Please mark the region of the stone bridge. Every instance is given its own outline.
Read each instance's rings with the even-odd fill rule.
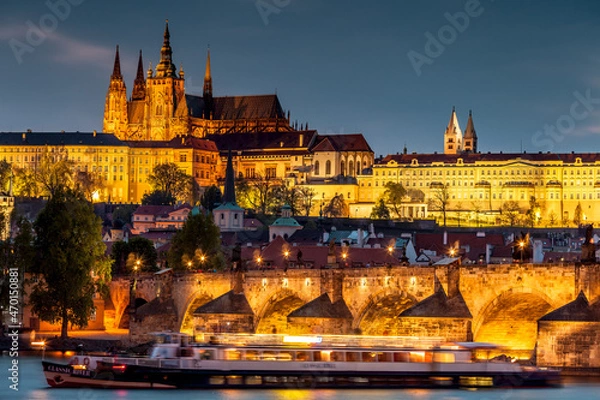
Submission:
[[[255,333],[299,333],[290,323],[290,315],[326,293],[332,304],[342,304],[346,315],[332,315],[325,312],[304,315],[303,323],[310,325],[307,332],[338,334],[358,332],[373,335],[380,334],[443,337],[449,340],[473,340],[499,343],[518,349],[533,349],[536,341],[538,319],[552,311],[574,300],[581,291],[591,302],[600,297],[600,265],[563,264],[511,264],[507,265],[455,265],[435,267],[399,266],[352,269],[300,269],[213,273],[176,274],[168,273],[138,276],[133,290],[130,279],[115,279],[111,285],[111,298],[115,308],[115,327],[124,325],[131,314],[138,327],[146,321],[144,329],[155,330],[165,328],[190,332],[196,329],[216,330],[205,326],[207,320],[197,320],[196,309],[233,293],[244,296],[251,310],[249,330]],[[224,314],[235,315],[240,310],[218,311],[213,321],[229,321]],[[348,326],[326,322],[346,318]],[[130,303],[130,292],[134,294],[135,300]],[[228,330],[220,325],[217,330]],[[165,325],[171,317],[172,323]]]

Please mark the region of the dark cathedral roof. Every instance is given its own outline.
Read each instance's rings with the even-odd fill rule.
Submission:
[[[318,135],[315,144],[311,150],[312,152],[323,151],[361,151],[372,152],[372,150],[368,143],[362,134],[339,134],[337,135]]]
[[[313,140],[316,135],[316,131],[311,130],[309,131],[275,132],[249,132],[245,133],[213,134],[205,136],[216,143],[217,148],[221,151],[221,155],[225,156],[229,150],[235,153],[239,151],[246,152],[257,151],[261,152],[267,149],[270,153],[293,154],[306,153]],[[300,147],[300,139],[303,143]],[[300,136],[303,135],[301,140]]]
[[[213,120],[247,120],[285,118],[285,116],[277,95],[273,94],[269,95],[258,95],[217,97],[213,98],[214,109],[213,116]],[[192,95],[186,95],[186,99],[189,111],[191,116],[197,118],[203,118],[203,112],[205,104],[203,97]]]
[[[89,145],[98,146],[104,145],[109,146],[125,146],[127,145],[112,134],[84,132],[0,132],[0,145],[13,145],[17,146],[21,145],[38,146],[42,146],[46,145],[53,146],[62,146],[66,145],[75,146],[80,145],[85,146]]]

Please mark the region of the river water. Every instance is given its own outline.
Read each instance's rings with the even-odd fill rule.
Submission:
[[[440,389],[372,390],[297,390],[293,389],[279,390],[175,390],[113,390],[91,389],[53,389],[48,387],[43,375],[40,357],[19,357],[18,391],[14,391],[8,386],[12,384],[9,379],[11,360],[8,356],[0,356],[0,399],[55,400],[84,400],[141,399],[148,400],[165,399],[174,400],[175,396],[180,399],[223,400],[253,400],[257,399],[274,400],[378,400],[387,399],[450,400],[468,399],[476,400],[529,400],[533,399],[556,400],[576,399],[577,400],[600,399],[600,379],[566,378],[563,388],[535,389],[508,389],[452,390]]]

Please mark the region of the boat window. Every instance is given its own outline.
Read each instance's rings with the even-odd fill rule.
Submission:
[[[193,355],[193,350],[190,348],[182,348],[181,351],[181,357],[192,357]]]
[[[377,353],[373,352],[363,352],[362,355],[362,361],[365,362],[375,362]]]
[[[241,358],[241,353],[239,350],[231,349],[227,349],[229,350],[225,350],[225,359],[228,360],[240,360]]]
[[[410,358],[409,357],[409,353],[407,352],[395,352],[394,355],[394,362],[409,362]]]
[[[377,355],[377,361],[380,362],[392,362],[392,353],[384,352],[378,352]]]
[[[346,361],[349,362],[357,362],[361,361],[361,353],[357,352],[347,352],[346,355]]]
[[[282,351],[277,355],[277,359],[281,361],[292,361],[293,359],[292,353],[287,351]]]
[[[214,358],[214,356],[213,351],[209,350],[201,350],[200,352],[199,350],[199,355],[200,359],[207,360],[215,359]]]
[[[264,351],[261,356],[261,359],[264,360],[269,360],[273,361],[276,360],[276,356],[275,352],[268,351]]]
[[[332,351],[330,355],[330,360],[333,361],[345,361],[345,353],[340,351]]]
[[[244,355],[244,359],[247,360],[259,360],[259,352],[255,350],[246,350]]]
[[[301,351],[297,351],[299,352],[296,352],[296,361],[311,361],[310,352]]]
[[[433,355],[433,362],[444,363],[454,363],[455,361],[455,354],[450,352],[435,352]]]
[[[410,353],[410,362],[432,362],[432,353],[430,352],[417,351],[413,351],[411,352]]]

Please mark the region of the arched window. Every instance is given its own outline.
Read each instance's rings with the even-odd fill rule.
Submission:
[[[341,169],[340,172],[343,177],[345,174],[345,162],[343,161],[341,161],[341,166],[340,164]]]
[[[314,168],[314,175],[319,175],[319,161],[315,161]]]
[[[327,159],[325,169],[325,173],[326,175],[330,175],[331,173],[331,162],[332,161],[328,160]]]
[[[357,167],[356,174],[359,175],[361,174],[361,163],[359,160],[357,163]]]
[[[349,161],[348,166],[348,170],[350,176],[354,175],[354,166],[353,161]]]

